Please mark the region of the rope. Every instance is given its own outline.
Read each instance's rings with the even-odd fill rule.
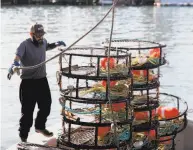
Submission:
[[[114,134],[115,139],[116,137],[115,142],[115,144],[119,150],[119,141],[117,137],[117,133],[116,129],[117,125],[115,121],[115,118],[112,106],[112,102],[110,96],[110,60],[109,62],[110,58],[110,53],[111,45],[113,30],[114,24],[114,20],[115,8],[114,6],[112,9],[112,18],[111,27],[110,38],[108,50],[108,68],[107,66],[108,70],[107,80],[108,90],[108,99],[111,109],[112,118],[113,122]],[[113,5],[115,6],[118,1],[118,0],[114,1],[113,0]]]
[[[20,143],[18,143],[17,148],[19,150],[25,150],[34,149],[38,148],[39,150],[39,148],[53,150],[67,150],[67,147],[66,149],[62,148],[62,149],[58,147],[50,146],[46,145],[42,145],[34,143],[30,143],[22,142]]]
[[[83,109],[70,109],[69,107],[63,106],[63,108],[66,108],[64,109],[72,113],[81,114],[86,114],[84,115],[89,114],[96,114],[94,115],[100,114],[100,110],[95,110],[91,111],[87,110],[87,111]]]
[[[78,39],[73,43],[65,49],[63,51],[61,48],[62,51],[56,55],[45,61],[39,64],[32,66],[22,67],[18,67],[18,69],[34,69],[39,67],[56,58],[63,54],[64,52],[68,50],[77,43],[81,40],[91,32],[100,24],[102,23],[102,22],[108,15],[111,11],[116,5],[118,1],[118,0],[111,6],[111,7],[102,19],[92,28],[86,33],[81,37]]]

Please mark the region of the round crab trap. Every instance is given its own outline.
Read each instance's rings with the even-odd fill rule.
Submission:
[[[71,78],[61,77],[61,79],[60,84],[65,82],[65,86],[62,87],[61,91],[60,91],[62,96],[69,100],[76,102],[85,103],[89,103],[98,104],[96,103],[104,104],[108,102],[108,97],[110,97],[112,101],[117,103],[120,102],[124,102],[130,100],[132,97],[132,92],[131,90],[132,86],[131,78],[127,77],[127,79],[123,80],[118,80],[118,79],[110,81],[110,87],[108,87],[107,83],[107,79],[101,80],[94,80],[96,81],[85,79]],[[68,82],[70,82],[69,86]]]
[[[130,101],[132,97],[132,78],[130,69],[131,61],[131,57],[126,50],[117,50],[111,49],[109,58],[107,55],[107,48],[74,48],[65,52],[64,55],[59,58],[60,70],[57,74],[57,79],[61,94],[59,101],[62,107],[61,113],[63,120],[62,124],[63,128],[62,132],[59,136],[58,143],[59,147],[66,146],[76,149],[109,149],[123,147],[130,144],[132,137],[132,129],[133,111],[130,105]],[[111,102],[110,104],[109,98]]]
[[[111,41],[111,47],[117,50],[127,50],[130,54],[131,52],[131,70],[133,77],[133,89],[134,91],[139,90],[153,89],[159,87],[159,77],[160,73],[159,68],[160,66],[165,64],[166,62],[165,56],[162,51],[163,51],[162,48],[166,46],[155,42],[138,40],[120,39],[116,39]],[[104,42],[104,47],[108,47],[109,41],[105,41],[107,42]]]
[[[159,96],[160,102],[160,106],[158,107],[156,112],[158,116],[160,124],[159,131],[158,133],[160,138],[159,139],[161,145],[165,145],[164,144],[169,147],[174,148],[175,144],[174,145],[174,140],[177,134],[185,129],[187,125],[187,113],[188,107],[187,103],[180,98],[180,97],[165,93],[160,93],[160,98]]]
[[[131,132],[130,131],[133,118],[132,117],[132,113],[131,109],[127,103],[112,103],[112,110],[110,110],[109,104],[102,104],[104,105],[98,104],[82,104],[64,99],[62,96],[59,100],[62,107],[61,115],[63,116],[63,133],[60,137],[60,144],[69,145],[74,148],[80,147],[85,148],[96,148],[105,149],[109,147],[116,147],[115,142],[115,138],[111,139],[115,135],[112,126],[112,121],[113,123],[111,111],[113,111],[113,113],[117,126],[116,132],[117,132],[116,136],[119,140],[120,146],[127,145],[130,140],[131,136]],[[75,138],[70,138],[70,144],[68,139],[69,135]],[[80,141],[85,141],[88,140],[88,142],[80,142]],[[78,130],[73,130],[76,128]],[[84,139],[81,140],[80,137]]]
[[[131,62],[130,55],[127,51],[123,50],[115,50],[111,49],[109,58],[107,57],[107,53],[108,49],[104,48],[73,48],[66,51],[63,56],[60,57],[60,67],[62,75],[64,75],[68,77],[75,77],[81,79],[85,79],[85,75],[88,79],[93,80],[102,79],[106,79],[108,74],[107,65],[108,65],[108,61],[109,59],[110,75],[112,77],[116,77],[113,79],[120,79],[122,76],[124,80],[128,75],[130,70],[127,68],[129,67]]]
[[[111,126],[113,117],[114,117],[117,124],[120,125],[124,125],[132,122],[133,118],[133,111],[128,102],[127,101],[119,103],[113,103],[111,108],[110,105],[111,104],[87,104],[83,103],[83,104],[64,99],[64,97],[61,97],[59,100],[62,107],[61,114],[62,115],[65,122],[72,123],[79,125],[98,126],[102,125],[106,125]],[[113,111],[113,115],[112,117],[112,113]]]
[[[107,82],[107,71],[108,71],[107,67],[108,61],[107,54],[107,50],[103,48],[74,48],[66,51],[64,56],[61,56],[59,62],[60,66],[60,70],[57,74],[57,80],[62,94],[66,99],[70,99],[75,101],[84,102],[107,103],[109,95],[111,99],[120,102],[121,100],[130,99],[131,95],[131,86],[132,82],[130,70],[128,69],[130,65],[129,59],[130,55],[126,51],[120,50],[111,50],[111,54],[109,59],[110,75],[110,87],[108,87]],[[64,87],[62,83],[62,78],[63,76],[75,81],[70,81],[70,83],[75,83],[72,86]],[[108,92],[106,91],[111,90]]]
[[[69,127],[64,129],[67,129],[60,134],[58,141],[59,145],[67,145],[72,148],[79,149],[109,149],[126,146],[130,143],[131,137],[131,126],[129,125],[117,125],[116,128],[116,134],[113,126],[108,126],[102,125],[104,126],[98,126],[94,127],[93,125],[91,126],[86,125],[86,126],[81,125],[81,126],[76,125],[69,123],[65,123],[65,125]]]
[[[151,69],[156,68],[166,63],[165,56],[162,51],[162,47],[163,48],[167,46],[165,45],[151,41],[137,40],[138,39],[133,40],[125,39],[116,39],[111,41],[111,47],[117,49],[124,49],[128,51],[132,54],[132,61],[131,65],[132,69],[137,70]],[[103,46],[106,47],[108,47],[109,43],[108,39],[106,42],[103,42]]]

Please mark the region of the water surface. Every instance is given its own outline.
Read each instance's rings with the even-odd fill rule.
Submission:
[[[60,40],[64,41],[69,45],[86,32],[99,21],[109,8],[110,7],[92,6],[87,7],[71,6],[31,6],[9,7],[10,6],[1,8],[1,112],[2,116],[1,125],[1,148],[5,149],[19,140],[17,130],[19,126],[18,121],[20,117],[20,104],[18,95],[20,81],[19,77],[15,75],[9,82],[6,78],[7,69],[12,62],[14,55],[16,49],[22,41],[29,37],[29,33],[30,25],[36,22],[42,23],[45,27],[47,34],[45,36],[50,43]],[[193,108],[193,103],[192,99],[193,95],[193,80],[192,76],[193,72],[193,24],[193,7],[119,7],[116,10],[114,38],[134,38],[146,40],[152,40],[158,42],[164,43],[168,46],[165,50],[169,64],[161,67],[161,91],[170,93],[181,97],[188,102],[189,108]],[[60,106],[58,102],[59,94],[55,74],[59,67],[57,58],[47,64],[48,79],[49,81],[53,99],[52,110],[48,120],[48,126],[61,121],[60,112]],[[91,46],[92,45],[100,45],[102,41],[109,37],[111,16],[109,16],[98,28],[78,44]],[[58,53],[57,49],[56,49],[47,53],[47,59]],[[34,127],[31,128],[31,133],[34,133]],[[189,117],[193,118],[193,114],[189,113]],[[37,109],[34,113],[34,117],[35,119]]]

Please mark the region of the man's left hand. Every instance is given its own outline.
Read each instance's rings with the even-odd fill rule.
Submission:
[[[61,41],[59,41],[55,44],[58,46],[66,46],[65,42]]]

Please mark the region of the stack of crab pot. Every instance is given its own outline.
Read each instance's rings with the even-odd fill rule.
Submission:
[[[62,119],[62,129],[57,140],[57,147],[45,146],[32,143],[20,143],[18,149],[32,149],[35,147],[46,149],[66,149],[70,150],[85,149],[90,150],[95,149],[116,150],[175,150],[175,138],[179,132],[183,131],[188,123],[186,117],[188,108],[187,103],[177,96],[165,93],[160,93],[159,89],[160,85],[159,79],[160,75],[160,66],[166,64],[165,56],[163,52],[164,45],[155,42],[136,40],[125,40],[115,40],[111,41],[111,46],[110,53],[108,48],[110,42],[106,41],[103,48],[74,48],[67,50],[64,54],[59,57],[59,70],[56,75],[61,95],[59,101],[62,107],[61,111]]]
[[[132,97],[132,77],[130,68],[131,64],[131,57],[127,50],[118,50],[110,49],[110,55],[108,55],[108,48],[87,48],[84,47],[80,48],[74,48],[70,49],[60,56],[59,61],[60,67],[60,71],[57,72],[57,79],[61,94],[59,100],[62,107],[61,113],[62,117],[62,125],[63,129],[58,139],[58,148],[81,149],[103,149],[107,150],[122,149],[126,149],[130,147],[132,139],[132,134],[133,110],[130,103]]]
[[[133,79],[133,99],[131,104],[134,110],[133,131],[133,136],[132,141],[133,145],[133,149],[157,149],[164,150],[175,149],[175,139],[176,135],[180,132],[186,127],[187,121],[186,117],[187,109],[187,103],[176,96],[170,94],[164,93],[160,93],[159,87],[160,85],[159,79],[160,75],[160,66],[166,64],[165,54],[163,52],[163,48],[167,46],[155,42],[149,41],[135,40],[121,39],[117,39],[112,41],[111,42],[111,47],[118,51],[119,50],[127,50],[131,55],[131,64],[130,68],[132,73]],[[103,43],[106,48],[109,44],[109,40]]]

